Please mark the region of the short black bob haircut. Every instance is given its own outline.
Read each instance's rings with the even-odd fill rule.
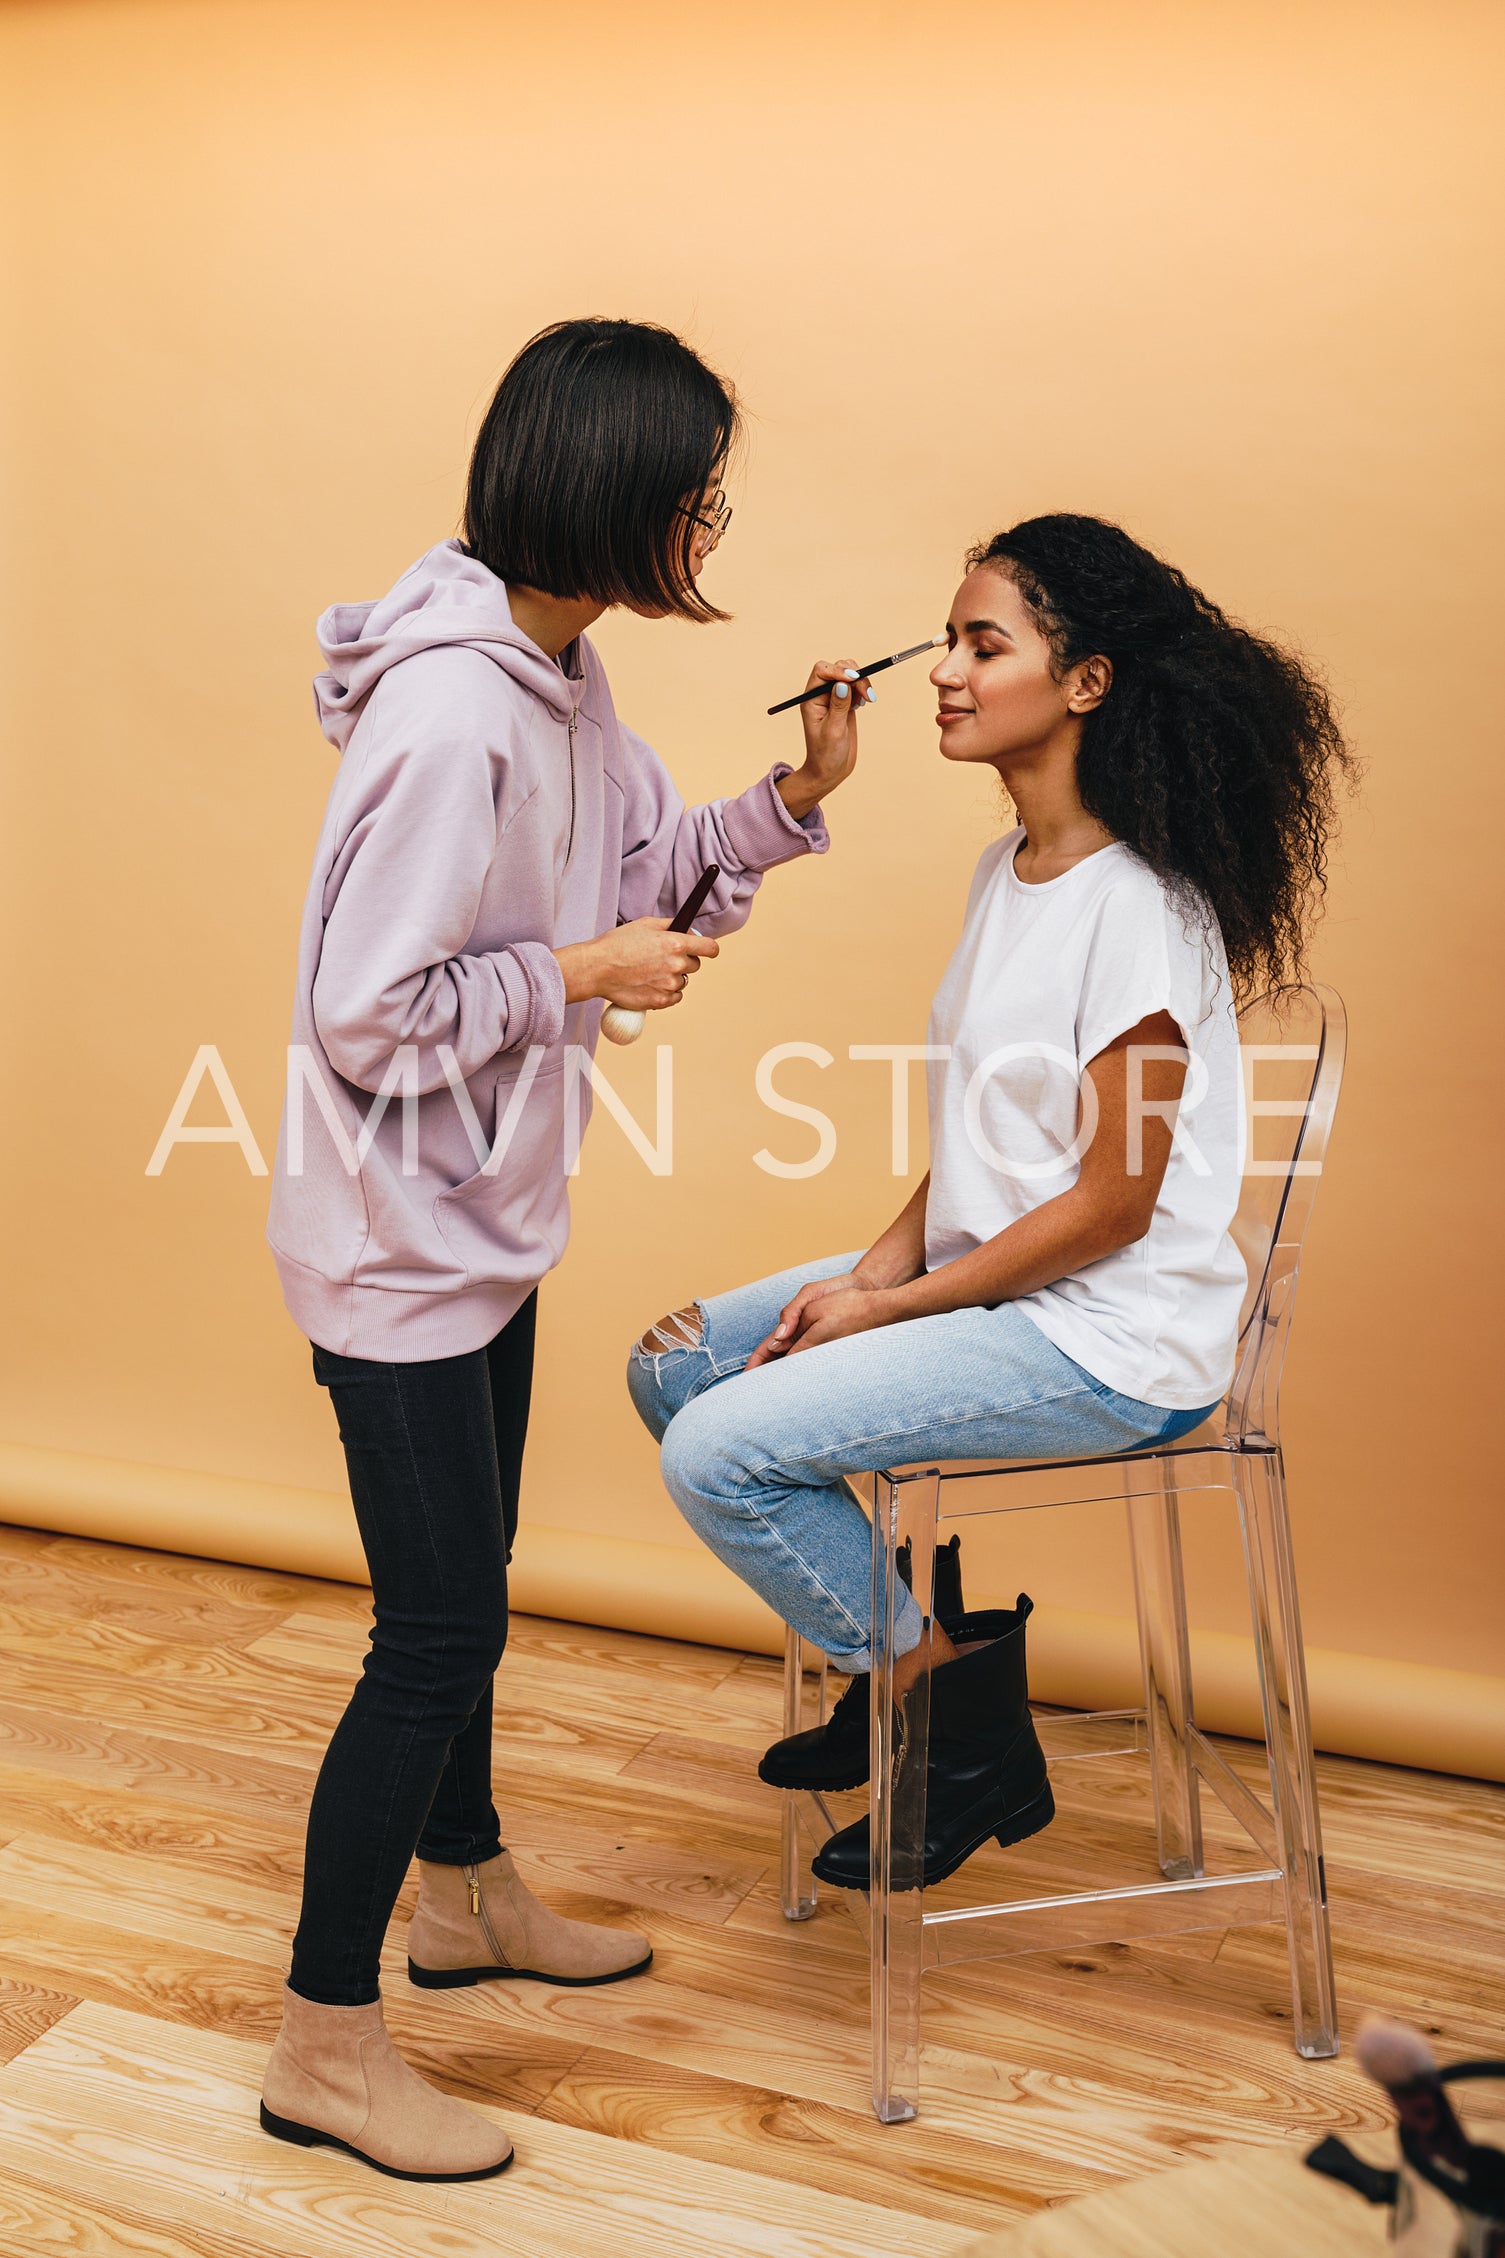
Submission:
[[[478,434],[469,469],[464,526],[464,548],[502,579],[555,597],[589,599],[608,605],[625,603],[703,623],[728,617],[699,595],[689,564],[702,495],[719,477],[739,428],[739,408],[730,387],[674,333],[656,324],[582,317],[553,324],[530,339],[504,373]]]

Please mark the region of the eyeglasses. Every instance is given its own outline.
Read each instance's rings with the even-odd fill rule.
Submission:
[[[692,522],[704,529],[709,537],[703,545],[707,554],[714,549],[724,534],[732,519],[734,509],[725,502],[724,490],[718,489],[712,498],[709,515],[680,509],[680,513],[690,517]]]

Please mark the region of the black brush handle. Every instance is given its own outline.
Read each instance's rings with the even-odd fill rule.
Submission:
[[[672,919],[669,928],[671,932],[682,933],[690,930],[695,917],[699,912],[720,874],[720,866],[712,863],[704,871]]]
[[[921,655],[928,650],[938,648],[946,641],[946,636],[937,636],[904,650],[869,663],[858,670],[858,679],[864,679]],[[769,716],[774,716],[829,694],[835,686],[831,681],[823,681],[765,710]]]

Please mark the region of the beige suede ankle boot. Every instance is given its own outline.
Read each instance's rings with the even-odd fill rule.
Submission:
[[[488,1860],[460,1866],[419,1861],[420,1885],[418,1903],[409,1928],[409,1977],[414,1984],[427,1988],[460,1987],[499,1977],[528,1977],[576,1987],[618,1980],[647,1968],[652,1956],[649,1940],[641,1934],[560,1917],[539,1904],[518,1876],[509,1851]]]
[[[413,2180],[474,2180],[496,2175],[512,2163],[512,2143],[486,2116],[428,2084],[399,2054],[386,2030],[380,2000],[357,2008],[308,2002],[284,1984],[284,2017],[264,2077],[259,2121],[268,2133],[296,2145],[338,2147],[392,2176]]]

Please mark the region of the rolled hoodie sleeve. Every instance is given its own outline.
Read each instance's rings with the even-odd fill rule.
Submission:
[[[325,926],[312,992],[313,1022],[331,1064],[343,1078],[366,1091],[378,1091],[400,1045],[417,1047],[416,1088],[423,1094],[448,1080],[437,1051],[448,1044],[461,1077],[469,1079],[499,1052],[558,1041],[564,1020],[564,978],[548,943],[525,938],[490,951],[466,951],[497,848],[498,816],[490,757],[481,739],[447,733],[399,744],[376,742],[368,753],[353,821],[333,861],[325,893]]]
[[[687,808],[659,756],[639,735],[624,726],[626,802],[619,915],[623,921],[646,916],[671,916],[709,863],[718,863],[721,873],[695,922],[697,931],[716,938],[745,924],[764,871],[804,854],[826,852],[831,840],[818,806],[796,820],[775,788],[779,778],[791,772],[792,763],[781,762],[740,796]]]

